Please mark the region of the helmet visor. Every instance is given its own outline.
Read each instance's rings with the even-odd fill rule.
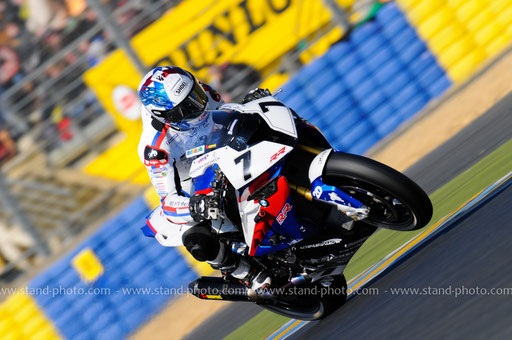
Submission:
[[[205,92],[200,85],[196,82],[194,82],[194,86],[192,87],[191,91],[188,95],[180,104],[173,108],[169,110],[152,110],[155,115],[163,118],[173,123],[177,123],[194,119],[201,115],[206,108],[208,98]]]

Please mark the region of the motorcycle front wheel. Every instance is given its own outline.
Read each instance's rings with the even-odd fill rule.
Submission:
[[[321,178],[325,184],[335,186],[370,208],[369,215],[364,221],[375,226],[393,230],[406,231],[419,229],[427,225],[432,216],[433,210],[430,199],[422,189],[413,181],[403,174],[381,163],[365,157],[341,152],[332,152],[327,161]]]

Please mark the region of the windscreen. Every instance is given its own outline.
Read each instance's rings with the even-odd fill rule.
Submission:
[[[214,125],[213,131],[208,138],[205,153],[217,148],[228,146],[238,151],[240,151],[263,141],[269,141],[291,146],[295,146],[296,139],[280,132],[272,130],[264,120],[257,114],[240,113],[235,111],[228,111],[216,110],[211,112]]]

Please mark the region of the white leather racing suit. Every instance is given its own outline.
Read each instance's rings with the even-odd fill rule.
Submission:
[[[192,193],[192,182],[188,175],[191,163],[190,159],[185,157],[185,152],[203,144],[213,128],[213,121],[210,114],[204,114],[200,116],[198,124],[188,130],[178,131],[169,126],[153,120],[149,111],[143,105],[141,114],[143,125],[143,130],[138,147],[139,157],[146,167],[152,183],[161,199],[161,205],[150,214],[144,232],[148,236],[154,236],[162,246],[178,246],[182,245],[181,235],[188,229],[197,224],[190,215],[189,208],[189,198]],[[216,91],[207,85],[201,84],[208,96],[208,105],[207,110],[214,110],[220,107],[224,103]]]

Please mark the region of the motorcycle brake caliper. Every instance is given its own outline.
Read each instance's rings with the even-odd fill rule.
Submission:
[[[365,206],[364,205],[359,208],[355,208],[339,204],[337,204],[337,206],[338,210],[342,211],[347,216],[351,218],[356,221],[361,220],[362,220],[368,217],[369,212],[369,208]]]

